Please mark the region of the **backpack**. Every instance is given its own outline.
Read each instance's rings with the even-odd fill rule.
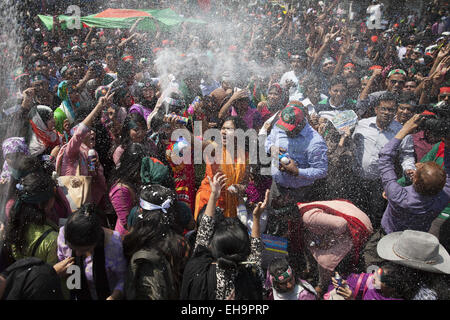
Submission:
[[[60,279],[53,268],[42,260],[34,257],[31,257],[18,260],[6,269],[2,274],[6,279],[6,283],[4,292],[1,298],[3,300],[64,300],[62,291]]]
[[[153,248],[149,249],[140,250],[134,253],[129,264],[125,284],[125,295],[127,300],[173,300],[178,298],[178,292],[177,292],[171,266],[163,253],[157,249]]]

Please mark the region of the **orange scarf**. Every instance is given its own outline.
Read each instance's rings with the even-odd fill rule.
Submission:
[[[226,189],[230,186],[234,184],[238,184],[242,182],[245,176],[246,168],[246,155],[244,155],[244,159],[238,155],[236,159],[231,159],[231,155],[227,151],[225,147],[222,152],[223,154],[223,161],[220,166],[220,170],[227,178],[225,190],[222,191],[224,196],[224,213],[225,217],[235,217],[237,214],[238,196],[227,191]]]

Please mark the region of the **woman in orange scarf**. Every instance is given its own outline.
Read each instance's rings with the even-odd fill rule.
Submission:
[[[206,158],[206,174],[196,194],[195,209],[194,217],[197,219],[198,213],[207,203],[209,199],[211,191],[208,176],[212,179],[216,173],[220,171],[227,177],[226,186],[222,191],[217,203],[217,206],[223,209],[225,217],[235,217],[237,214],[237,209],[239,198],[245,191],[248,180],[248,175],[247,154],[245,150],[245,145],[237,145],[234,134],[236,129],[241,129],[245,131],[247,128],[244,121],[240,118],[231,116],[225,119],[221,127],[222,143],[222,161],[213,161],[213,159]],[[233,153],[226,144],[232,141],[229,139],[234,139],[234,148]]]

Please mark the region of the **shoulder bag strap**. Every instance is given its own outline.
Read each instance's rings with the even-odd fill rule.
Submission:
[[[365,274],[363,273],[361,273],[359,277],[355,288],[353,292],[353,299],[356,299],[357,296]],[[367,284],[367,280],[366,283]],[[367,285],[365,286],[367,287]]]
[[[41,235],[36,242],[33,247],[31,255],[32,256],[34,257],[36,252],[38,248],[42,242],[47,236],[49,233],[53,231],[53,230],[54,229],[50,228]]]
[[[368,288],[368,284],[369,284],[371,280],[372,282],[373,275],[372,273],[371,276],[370,274],[366,281],[363,292],[362,296],[363,298]]]
[[[55,170],[58,176],[62,175],[61,174],[61,170],[64,153],[63,155],[63,152],[59,158],[59,162],[57,159],[55,166]],[[78,156],[77,165],[76,176],[80,176],[81,168],[80,169],[81,165],[80,160],[80,155]]]
[[[63,152],[59,158],[59,162],[58,160],[58,156],[57,154],[56,159],[55,170],[58,176],[60,176],[61,172],[61,169],[63,157]]]

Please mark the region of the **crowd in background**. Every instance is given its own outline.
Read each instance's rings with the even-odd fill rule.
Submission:
[[[420,13],[374,0],[356,13],[334,1],[291,1],[290,6],[267,1],[178,1],[111,2],[111,7],[133,9],[171,9],[183,18],[196,18],[168,28],[152,17],[135,18],[131,28],[102,28],[85,26],[69,30],[58,17],[67,10],[56,0],[30,5],[25,1],[17,7],[19,46],[16,53],[3,42],[1,62],[14,72],[2,72],[0,82],[0,137],[2,144],[0,235],[0,298],[7,299],[135,300],[222,299],[239,300],[444,300],[449,298],[450,249],[450,147],[450,11],[445,1],[429,1]],[[259,163],[249,162],[251,140],[239,145],[238,129],[255,131],[258,137]],[[79,266],[80,285],[71,286],[69,266]],[[95,13],[110,6],[82,6],[83,15]],[[49,31],[37,14],[53,16],[53,27]],[[205,151],[201,163],[194,162],[194,145]],[[154,20],[155,29],[138,28],[145,18]],[[211,138],[207,130],[216,128],[221,135]],[[178,128],[188,134],[173,138]],[[270,163],[263,163],[261,153],[272,159]]]

